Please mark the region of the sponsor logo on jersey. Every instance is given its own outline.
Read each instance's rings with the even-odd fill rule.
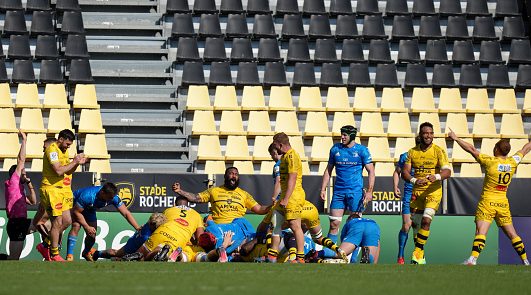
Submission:
[[[68,186],[71,184],[71,179],[69,177],[65,177],[63,180],[63,185]]]
[[[174,221],[184,226],[189,226],[188,220],[187,222],[186,220],[181,218],[176,218],[178,219],[174,219]]]
[[[62,207],[62,203],[58,203],[55,205],[55,209],[60,210],[61,210],[63,206]]]

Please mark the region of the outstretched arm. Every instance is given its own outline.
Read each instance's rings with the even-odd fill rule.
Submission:
[[[117,208],[121,215],[127,220],[130,225],[134,227],[137,231],[141,229],[141,226],[139,226],[131,212],[129,211],[125,205],[122,205]]]
[[[20,176],[24,167],[25,162],[26,158],[26,144],[27,140],[25,132],[19,131],[19,135],[20,135],[22,139],[20,148],[19,153],[17,159],[17,166],[15,172]]]
[[[476,159],[478,158],[480,153],[479,152],[472,144],[468,143],[461,139],[455,134],[451,128],[450,129],[450,133],[449,131],[448,137],[457,142],[465,151],[469,153]]]
[[[519,152],[524,156],[531,151],[531,141],[527,143],[526,143]]]
[[[181,183],[175,182],[172,186],[172,190],[176,193],[184,197],[190,202],[198,203],[202,203],[203,202],[199,196],[200,195],[188,192],[187,192],[181,189],[180,184]]]
[[[272,205],[267,206],[258,204],[257,204],[251,208],[251,211],[255,213],[256,214],[263,215],[268,213],[272,206]]]

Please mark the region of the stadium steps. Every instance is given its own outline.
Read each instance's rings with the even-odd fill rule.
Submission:
[[[98,96],[98,101],[104,104],[108,102],[111,103],[157,103],[170,104],[176,102],[175,95],[175,87],[172,85],[144,85],[124,84],[120,85],[112,84],[109,85],[105,84],[99,84],[95,86]]]
[[[178,152],[183,153],[188,151],[188,147],[186,145],[187,137],[185,136],[158,134],[108,134],[106,138],[107,146],[109,151],[117,151],[128,152],[141,151],[164,152]]]
[[[193,161],[185,159],[184,160],[170,159],[153,159],[152,153],[144,154],[144,158],[134,159],[136,158],[113,158],[110,160],[113,173],[177,173],[192,172],[192,167]]]
[[[183,124],[180,120],[181,111],[165,110],[152,110],[154,109],[144,110],[118,109],[103,109],[101,110],[103,126],[118,126],[122,127],[135,126],[151,127],[182,128]]]

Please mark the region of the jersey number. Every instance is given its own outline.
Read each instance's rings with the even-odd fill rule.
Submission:
[[[183,218],[187,216],[187,212],[183,210],[181,210],[181,212],[180,217],[184,217]]]
[[[510,180],[511,176],[510,173],[500,173],[498,179],[498,183],[501,184],[508,184]]]

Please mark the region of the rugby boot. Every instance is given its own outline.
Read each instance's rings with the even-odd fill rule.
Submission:
[[[168,255],[170,248],[170,246],[168,245],[164,245],[160,251],[154,256],[153,260],[156,261],[162,261],[164,262],[168,260]]]
[[[50,261],[60,262],[64,262],[67,260],[65,260],[59,255],[55,255],[50,257]]]
[[[399,257],[397,260],[397,264],[403,265],[405,264],[405,260],[404,257]]]
[[[369,264],[371,263],[370,258],[370,251],[368,247],[362,247],[362,251],[361,249],[362,255],[360,261],[360,263],[365,264]]]
[[[425,261],[424,252],[422,251],[414,251],[412,255],[411,262],[411,264],[426,264],[426,259]]]
[[[71,262],[74,261],[74,257],[73,254],[67,254],[66,259],[67,262]]]
[[[473,256],[471,256],[463,262],[463,265],[476,265],[477,263],[477,258]]]
[[[50,256],[49,249],[46,247],[41,243],[40,243],[35,247],[42,256],[45,261],[50,261]]]
[[[143,254],[139,252],[135,252],[133,253],[127,254],[122,257],[122,260],[125,261],[139,261],[143,258]]]
[[[219,248],[218,251],[219,259],[218,257],[218,262],[223,263],[229,262],[228,261],[228,257],[225,249],[223,248]]]
[[[529,260],[527,259],[523,259],[522,261],[524,265],[529,266],[530,264]]]
[[[270,263],[277,263],[277,258],[276,256],[268,255],[265,261],[265,262]]]
[[[306,262],[311,263],[318,263],[319,260],[318,251],[314,250],[316,249],[311,249],[307,254],[306,252],[305,258]]]
[[[182,253],[182,249],[183,248],[179,247],[175,250],[169,255],[168,262],[174,262],[182,260],[182,256],[180,260],[179,258]]]
[[[337,253],[346,263],[350,263],[349,262],[347,255],[342,249],[338,247],[337,249]]]
[[[95,261],[93,255],[96,250],[95,248],[91,248],[88,252],[83,254],[83,259],[84,257],[86,261],[94,262]]]

